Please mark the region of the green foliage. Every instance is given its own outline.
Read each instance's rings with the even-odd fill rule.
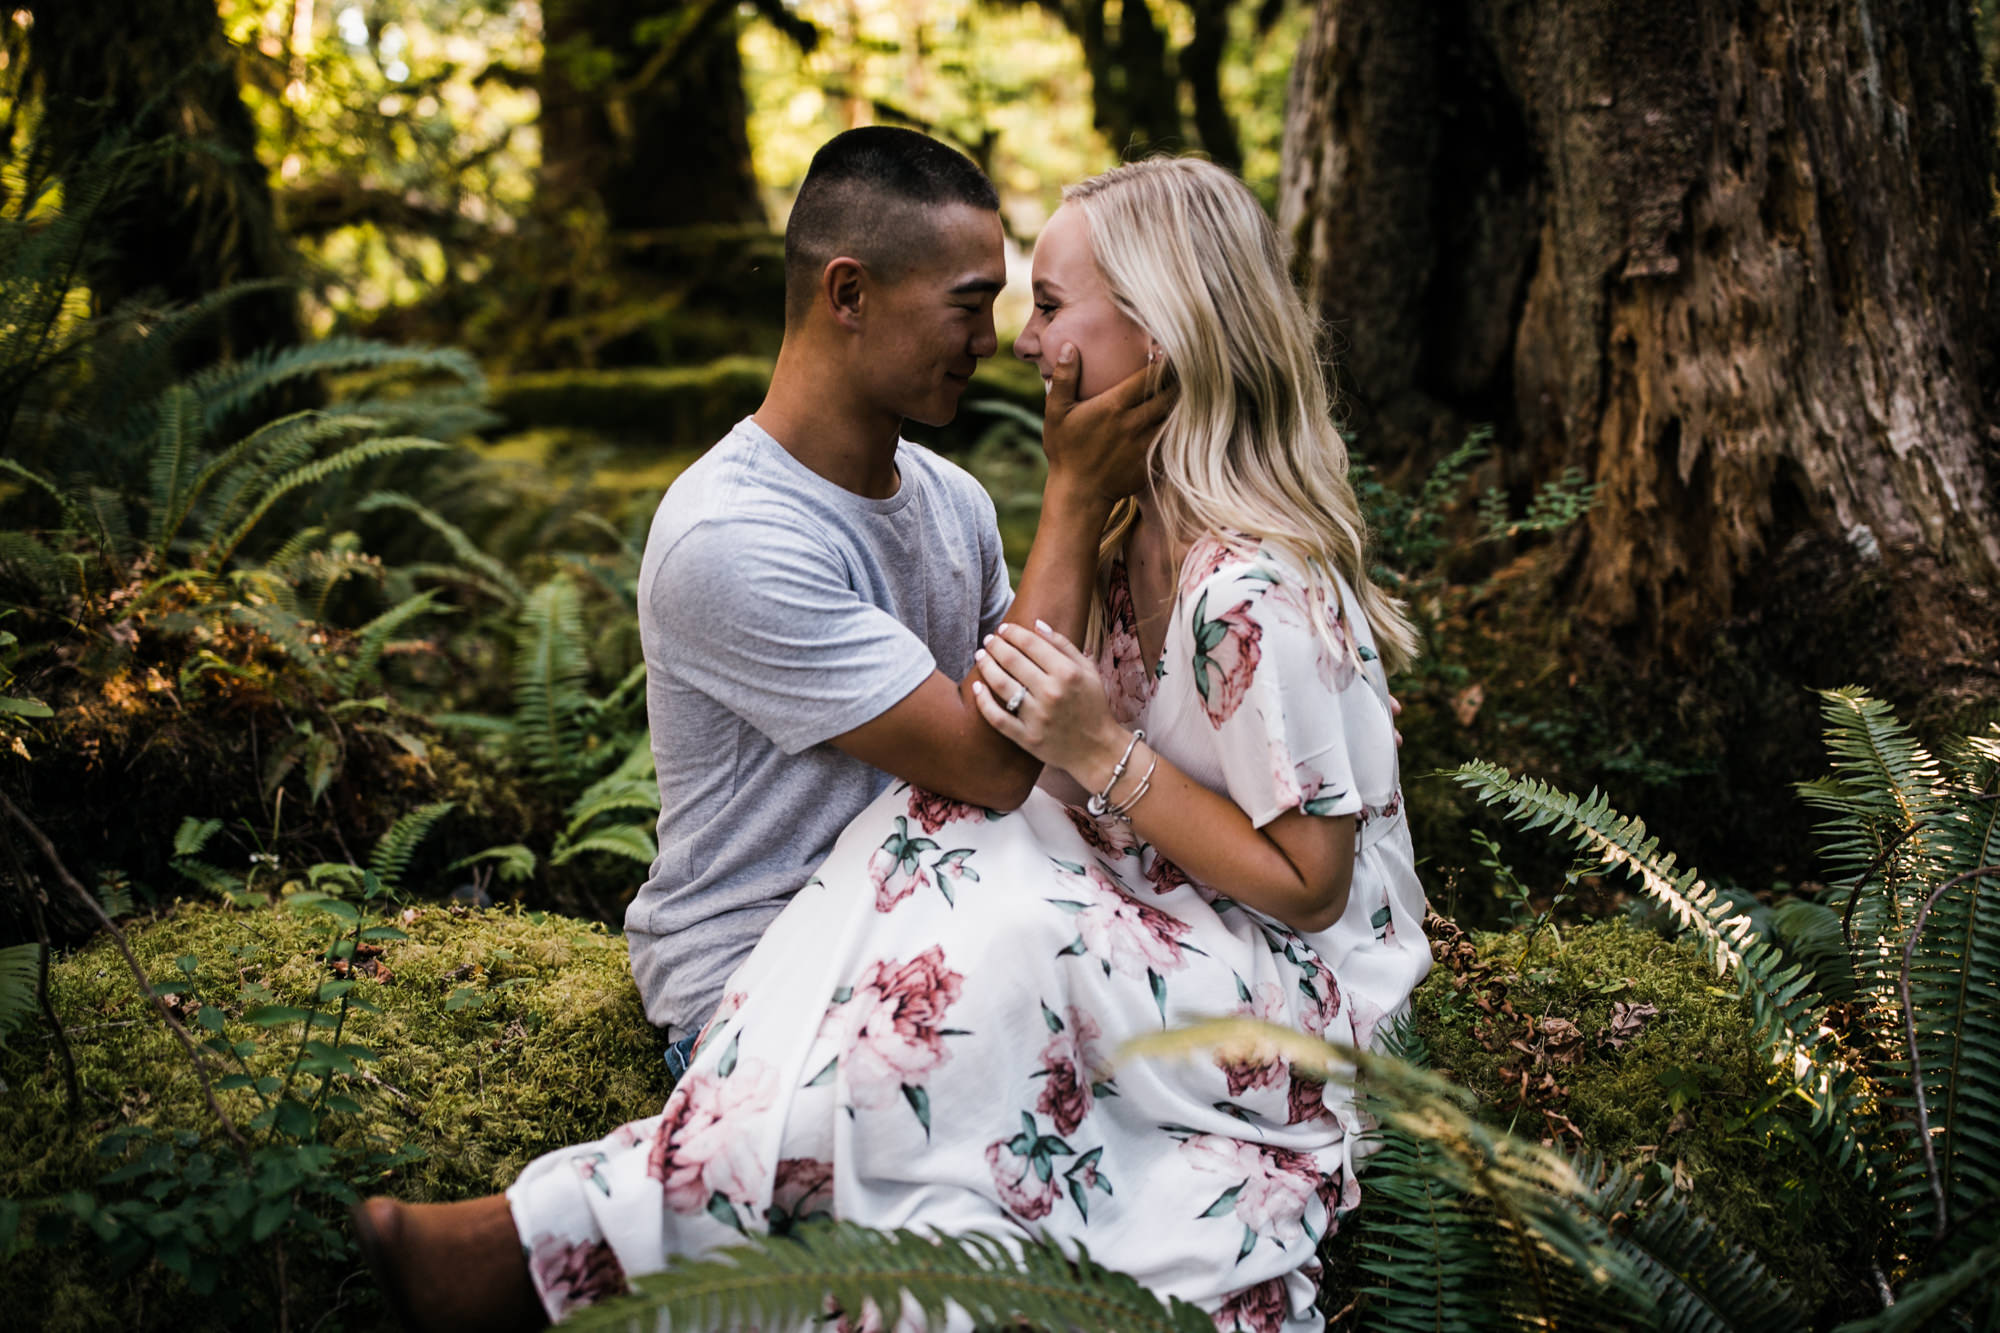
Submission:
[[[27,943],[0,948],[0,1048],[32,1015],[36,1006],[36,993],[44,946],[38,943]]]
[[[1869,1171],[1874,1157],[1859,1125],[1862,1107],[1854,1075],[1820,1059],[1825,1044],[1810,988],[1811,975],[1750,929],[1747,919],[1732,912],[1691,868],[1677,871],[1674,854],[1662,852],[1641,821],[1620,815],[1596,791],[1581,799],[1533,779],[1517,779],[1492,764],[1474,762],[1463,766],[1452,776],[1483,803],[1497,806],[1527,829],[1544,828],[1634,878],[1645,896],[1691,934],[1719,974],[1732,980],[1750,1007],[1753,1039],[1771,1055],[1773,1070],[1813,1107],[1812,1125],[1827,1134],[1838,1159],[1858,1173]]]
[[[1755,920],[1662,854],[1639,822],[1621,817],[1596,793],[1582,800],[1481,764],[1462,767],[1457,780],[1529,827],[1545,826],[1633,875],[1736,986],[1751,1009],[1754,1035],[1773,1058],[1774,1081],[1805,1097],[1837,1157],[1883,1183],[1883,1200],[1895,1210],[1901,1242],[1922,1256],[1905,1271],[1912,1299],[1854,1327],[1907,1327],[1951,1309],[1970,1319],[1982,1299],[1970,1295],[1992,1267],[2000,1224],[2000,1067],[1990,1055],[2000,1040],[2000,919],[1991,898],[2000,874],[2000,726],[1950,745],[1942,761],[1918,742],[1886,706],[1857,689],[1824,692],[1831,775],[1801,786],[1805,799],[1831,816],[1821,828],[1826,857],[1840,874],[1843,911],[1804,901],[1767,914],[1771,929],[1791,942],[1792,962],[1756,930]],[[1830,987],[1859,997],[1848,1039],[1874,1049],[1879,1095],[1869,1096],[1852,1075],[1811,991],[1822,976]]]
[[[676,1328],[726,1328],[813,1323],[835,1309],[859,1318],[916,1307],[929,1327],[942,1326],[947,1303],[956,1303],[981,1327],[1113,1328],[1141,1333],[1212,1333],[1215,1324],[1205,1312],[1178,1300],[1164,1302],[1132,1279],[1094,1263],[1080,1246],[1072,1257],[1050,1244],[971,1233],[956,1236],[874,1231],[845,1223],[802,1225],[788,1234],[757,1237],[702,1260],[674,1259],[662,1272],[636,1278],[638,1294],[579,1311],[564,1322],[578,1330],[651,1328],[662,1319]]]

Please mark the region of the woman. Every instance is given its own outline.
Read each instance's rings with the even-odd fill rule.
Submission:
[[[662,1115],[535,1161],[507,1195],[538,1300],[551,1317],[624,1288],[624,1275],[812,1218],[1050,1236],[1253,1333],[1312,1328],[1316,1245],[1354,1201],[1359,1118],[1349,1088],[1321,1084],[1269,1052],[1233,1051],[1206,1062],[1109,1062],[1128,1037],[1234,1012],[1365,1046],[1428,969],[1423,900],[1403,819],[1385,669],[1408,660],[1415,640],[1398,607],[1366,579],[1361,525],[1304,309],[1290,286],[1277,233],[1243,185],[1206,162],[1156,159],[1119,168],[1072,188],[1035,249],[1035,315],[1014,350],[1047,369],[1067,341],[1099,386],[1150,362],[1178,380],[1180,400],[1155,450],[1152,487],[1118,513],[1104,543],[1102,599],[1085,655],[1058,634],[1004,627],[979,656],[977,696],[986,719],[1049,766],[1042,789],[1004,815],[894,787],[859,817],[739,971]]]

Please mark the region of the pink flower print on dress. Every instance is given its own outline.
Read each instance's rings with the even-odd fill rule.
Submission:
[[[757,1150],[761,1134],[758,1117],[776,1102],[776,1073],[756,1058],[738,1058],[734,1039],[715,1071],[690,1072],[675,1088],[666,1105],[649,1155],[648,1174],[661,1183],[667,1207],[678,1213],[707,1212],[726,1225],[743,1230],[737,1209],[749,1209],[762,1191],[766,1175]]]
[[[1343,1168],[1337,1166],[1321,1176],[1315,1193],[1327,1211],[1327,1230],[1330,1235],[1337,1229],[1336,1218],[1358,1206],[1360,1199],[1358,1180]]]
[[[1303,813],[1316,816],[1333,815],[1341,801],[1347,796],[1346,790],[1340,788],[1328,789],[1323,775],[1310,763],[1300,763],[1293,766],[1297,808]]]
[[[948,824],[962,821],[983,822],[990,817],[988,811],[981,807],[956,801],[913,785],[909,789],[908,816],[915,820],[924,834],[934,834]]]
[[[1234,1293],[1214,1312],[1213,1319],[1217,1333],[1280,1333],[1289,1313],[1284,1277],[1279,1276]]]
[[[1100,962],[1107,976],[1114,972],[1131,977],[1146,976],[1164,1023],[1166,991],[1165,975],[1186,966],[1180,937],[1192,930],[1187,922],[1129,896],[1097,866],[1086,867],[1057,861],[1056,878],[1065,897],[1049,901],[1075,915],[1078,937],[1059,954],[1088,955]]]
[[[1324,1102],[1325,1082],[1300,1072],[1295,1066],[1290,1072],[1287,1100],[1287,1125],[1296,1125],[1330,1117]]]
[[[558,1320],[573,1310],[628,1291],[629,1283],[608,1241],[574,1242],[558,1234],[540,1236],[531,1249],[530,1260],[535,1285]]]
[[[1246,560],[1254,557],[1258,544],[1248,539],[1212,535],[1204,537],[1193,544],[1184,558],[1177,591],[1183,596],[1190,595],[1222,567],[1234,560]]]
[[[1073,1134],[1092,1107],[1095,1097],[1116,1094],[1108,1068],[1096,1045],[1102,1034],[1094,1019],[1072,1007],[1066,1008],[1066,1017],[1057,1015],[1044,1004],[1041,1011],[1052,1036],[1041,1054],[1043,1086],[1035,1110],[1052,1119],[1059,1134]]]
[[[931,869],[921,862],[922,853],[938,849],[938,843],[928,838],[909,836],[907,817],[897,816],[895,832],[871,854],[867,866],[868,877],[876,892],[875,907],[877,912],[888,913],[917,888],[936,886]]]
[[[1001,1202],[1016,1216],[1026,1221],[1035,1221],[1047,1216],[1052,1210],[1060,1194],[1053,1172],[1046,1180],[1038,1176],[1032,1155],[1011,1153],[1008,1141],[1001,1140],[988,1144],[985,1155]]]
[[[927,1075],[950,1058],[943,1038],[955,1034],[943,1026],[946,1012],[962,993],[963,975],[945,968],[942,948],[935,945],[908,961],[878,960],[854,987],[836,991],[819,1033],[834,1040],[838,1056],[811,1081],[830,1077],[835,1064],[841,1069],[854,1106],[879,1110],[903,1096],[929,1134],[928,1098],[922,1087]]]
[[[771,1202],[767,1214],[767,1222],[773,1232],[781,1232],[801,1222],[831,1219],[833,1203],[833,1170],[830,1162],[809,1158],[787,1158],[779,1161],[776,1168]]]
[[[1214,1061],[1224,1072],[1231,1098],[1248,1091],[1276,1087],[1284,1082],[1287,1064],[1269,1043],[1253,1042],[1218,1050]],[[1283,991],[1276,982],[1262,982],[1253,996],[1239,977],[1237,983],[1239,1004],[1235,1014],[1283,1025],[1288,1018]]]
[[[1211,619],[1207,614],[1208,594],[1205,590],[1192,613],[1194,644],[1193,671],[1196,688],[1212,726],[1219,727],[1237,712],[1256,673],[1261,656],[1262,627],[1250,614],[1251,602],[1246,599]]]
[[[1102,820],[1093,817],[1085,810],[1078,807],[1065,805],[1063,809],[1078,833],[1093,850],[1114,861],[1136,851],[1139,841],[1126,821],[1108,817]]]
[[[1136,618],[1124,561],[1113,561],[1106,590],[1106,625],[1096,664],[1114,719],[1125,727],[1136,725],[1143,713],[1151,693],[1151,675],[1136,634]]]
[[[1231,1183],[1201,1216],[1214,1218],[1232,1214],[1245,1228],[1242,1253],[1247,1254],[1258,1239],[1268,1237],[1287,1247],[1306,1235],[1305,1213],[1321,1178],[1310,1156],[1284,1149],[1269,1149],[1222,1135],[1199,1134],[1182,1141],[1180,1152],[1199,1170]]]
[[[1356,652],[1348,626],[1343,618],[1330,579],[1316,579],[1302,583],[1296,574],[1278,571],[1272,568],[1272,583],[1263,603],[1276,621],[1299,628],[1310,635],[1315,646],[1315,667],[1320,686],[1330,692],[1345,691],[1355,678],[1362,655]]]

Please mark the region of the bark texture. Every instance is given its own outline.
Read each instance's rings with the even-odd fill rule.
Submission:
[[[96,308],[106,311],[136,299],[189,303],[231,284],[287,277],[293,258],[278,226],[265,170],[256,155],[256,128],[240,96],[236,62],[212,0],[154,0],[141,24],[121,0],[33,0],[28,85],[44,99],[46,135],[59,173],[104,172],[105,164],[90,154],[117,133],[139,150],[123,158],[97,245],[87,257],[85,275]],[[222,353],[241,354],[265,345],[294,343],[299,335],[295,296],[289,289],[256,293],[230,304],[209,330],[186,337],[178,348],[183,365],[200,366]]]
[[[558,208],[589,198],[600,204],[612,231],[631,232],[713,223],[765,223],[751,162],[734,4],[708,0],[551,0],[544,7],[546,53],[540,80],[543,164],[540,185],[545,201]]]
[[[1324,0],[1295,71],[1280,207],[1310,293],[1341,343],[1341,385],[1377,456],[1418,453],[1479,419],[1498,422],[1516,483],[1579,465],[1601,488],[1573,567],[1580,608],[1604,625],[1679,647],[1724,615],[1776,548],[1802,530],[1839,534],[1858,551],[1918,550],[1975,586],[2000,585],[2000,312],[1991,102],[1966,6],[1915,0],[1652,0],[1640,6],[1613,0]]]

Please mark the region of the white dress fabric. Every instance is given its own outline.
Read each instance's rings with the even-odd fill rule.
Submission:
[[[1160,662],[1142,664],[1122,565],[1112,566],[1100,668],[1115,714],[1195,780],[1230,797],[1259,827],[1286,811],[1362,819],[1349,903],[1333,928],[1304,935],[1189,879],[1117,820],[1096,820],[1039,788],[1017,812],[994,814],[899,784],[862,813],[738,971],[664,1113],[535,1160],[508,1193],[536,1286],[551,1317],[625,1289],[625,1276],[813,1219],[1047,1238],[1212,1311],[1218,1329],[1263,1333],[1315,1330],[1316,1245],[1359,1198],[1354,1175],[1364,1127],[1350,1089],[1305,1077],[1272,1052],[1169,1061],[1110,1061],[1126,1039],[1218,1015],[1247,1014],[1365,1048],[1430,967],[1423,902],[1403,813],[1388,696],[1371,634],[1343,584],[1344,617],[1278,551],[1244,540],[1208,539],[1189,552]],[[879,1324],[871,1309],[848,1326]]]

